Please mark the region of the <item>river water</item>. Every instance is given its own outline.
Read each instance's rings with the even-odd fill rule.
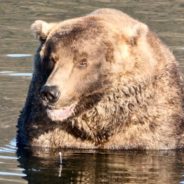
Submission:
[[[180,64],[182,72],[184,69],[184,0],[120,0],[57,0],[53,1],[49,0],[39,0],[35,1],[31,0],[16,1],[10,0],[0,0],[0,99],[0,184],[13,184],[17,183],[44,184],[66,183],[97,184],[103,184],[107,183],[114,184],[124,183],[129,184],[136,184],[140,183],[151,184],[173,184],[177,183],[184,184],[184,151],[157,151],[143,152],[133,151],[111,152],[92,152],[76,151],[72,150],[62,151],[62,164],[58,152],[43,158],[37,158],[31,155],[28,150],[17,154],[16,144],[15,143],[17,118],[24,103],[32,72],[32,63],[34,51],[38,44],[34,39],[30,32],[30,26],[34,20],[39,19],[50,21],[60,21],[69,18],[83,15],[101,7],[106,7],[117,8],[148,24],[152,30],[156,32],[167,45],[171,48]]]

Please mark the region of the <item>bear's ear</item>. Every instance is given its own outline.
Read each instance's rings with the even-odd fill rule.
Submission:
[[[131,27],[128,31],[127,34],[128,32],[128,42],[131,46],[135,46],[137,45],[139,40],[141,40],[141,39],[146,37],[146,36],[149,31],[149,30],[148,26],[142,23],[139,22],[137,23],[132,26]]]
[[[51,29],[55,24],[56,23],[48,23],[44,21],[40,20],[36,20],[31,26],[31,30],[36,38],[40,40],[41,41],[45,41],[49,33],[49,32]]]

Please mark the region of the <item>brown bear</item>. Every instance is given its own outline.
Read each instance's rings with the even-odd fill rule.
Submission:
[[[36,53],[34,61],[34,70],[26,102],[18,122],[18,133],[17,140],[18,146],[22,146],[27,145],[32,147],[59,148],[100,149],[171,149],[182,148],[184,144],[183,83],[182,75],[178,68],[178,64],[173,55],[154,33],[149,30],[148,26],[117,10],[111,9],[99,9],[85,16],[71,19],[57,23],[48,23],[44,21],[38,20],[33,23],[31,28],[36,37],[40,40],[40,45]]]

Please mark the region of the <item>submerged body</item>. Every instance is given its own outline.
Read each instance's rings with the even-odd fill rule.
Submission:
[[[18,132],[17,141],[20,146],[25,145],[52,148],[106,149],[173,149],[182,148],[184,143],[183,131],[184,127],[183,100],[183,80],[174,56],[164,44],[160,41],[156,35],[149,30],[148,26],[117,10],[109,9],[100,9],[86,16],[68,20],[57,23],[49,23],[38,20],[31,27],[37,38],[40,38],[40,45],[35,56],[33,75],[25,106],[20,116],[18,124]]]

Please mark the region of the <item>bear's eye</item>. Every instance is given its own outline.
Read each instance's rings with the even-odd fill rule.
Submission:
[[[44,44],[46,40],[46,38],[40,37],[39,39],[42,45],[43,44]]]
[[[50,70],[50,71],[54,68],[55,62],[56,61],[52,58],[50,58],[47,66],[48,70]]]
[[[88,59],[84,58],[82,59],[77,63],[77,67],[81,69],[84,68],[88,67],[87,66],[87,60]]]
[[[55,62],[55,60],[52,56],[50,59],[50,62],[54,64]]]
[[[43,59],[43,70],[48,74],[46,75],[50,75],[50,74],[52,71],[54,67],[55,63],[54,59],[52,58],[47,58],[47,57]]]

